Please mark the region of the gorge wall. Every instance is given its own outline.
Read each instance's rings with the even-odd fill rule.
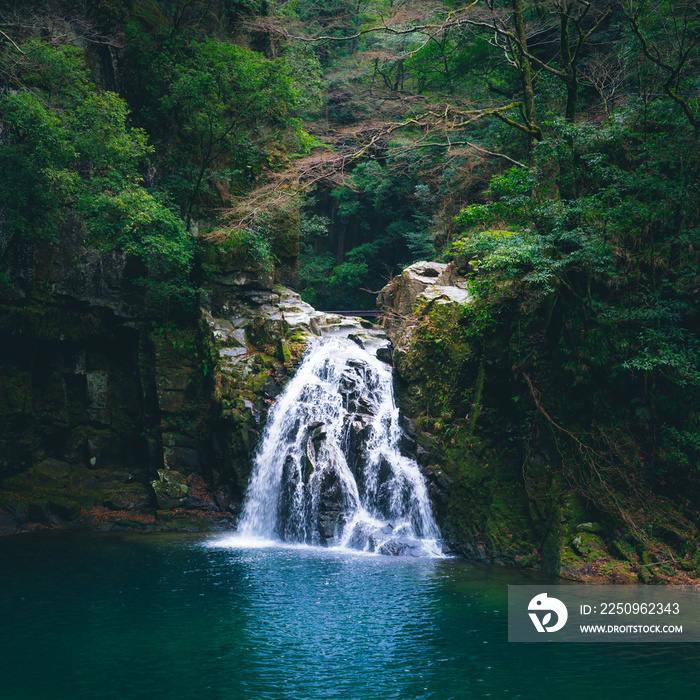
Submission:
[[[560,346],[557,311],[546,299],[539,309],[500,311],[496,318],[487,315],[483,304],[469,294],[471,268],[457,260],[450,264],[419,262],[407,268],[379,293],[378,303],[385,309],[384,326],[394,345],[393,356],[399,400],[412,428],[416,455],[428,476],[443,536],[454,550],[470,559],[509,565],[541,567],[549,573],[576,580],[614,582],[691,581],[700,575],[698,528],[700,515],[692,500],[669,496],[658,482],[615,461],[608,453],[582,446],[587,434],[582,427],[590,416],[558,407],[554,417],[547,410],[543,396],[551,403],[560,381],[557,350]]]
[[[198,254],[205,270],[196,308],[184,309],[175,301],[157,305],[135,281],[144,271],[126,256],[89,249],[79,235],[61,236],[61,246],[6,251],[5,266],[9,280],[0,307],[0,534],[47,528],[156,531],[234,528],[250,472],[251,460],[268,410],[293,371],[310,338],[324,331],[342,328],[359,342],[382,346],[368,323],[317,312],[281,283],[294,281],[296,267],[295,240],[285,239],[274,269],[244,264],[223,245],[201,242]]]

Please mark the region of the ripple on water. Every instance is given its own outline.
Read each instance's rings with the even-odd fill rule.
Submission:
[[[635,698],[698,697],[700,657],[693,645],[645,645],[507,644],[506,635],[507,584],[538,581],[537,576],[490,567],[468,565],[456,559],[404,559],[295,546],[230,546],[226,537],[108,538],[17,538],[0,540],[3,580],[0,595],[3,670],[0,686],[3,700],[131,700],[169,696],[187,700],[321,700],[332,697],[347,700],[509,697],[617,700],[621,693]]]

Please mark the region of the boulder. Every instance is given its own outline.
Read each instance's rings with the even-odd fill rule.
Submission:
[[[453,271],[451,265],[434,262],[420,261],[408,267],[379,292],[377,305],[401,316],[408,316],[413,314],[416,299],[426,288],[436,285],[444,286],[449,285],[453,277]]]
[[[68,478],[71,472],[71,467],[68,463],[51,458],[47,458],[35,464],[32,470],[34,476],[40,484],[49,482],[62,481]]]
[[[424,554],[422,546],[419,541],[407,538],[392,538],[381,544],[377,550],[380,554],[396,556],[408,556],[419,557]]]
[[[467,289],[466,280],[456,275],[452,265],[432,262],[418,262],[408,267],[381,290],[376,303],[385,311],[383,325],[387,335],[391,342],[392,362],[404,379],[412,379],[410,368],[407,364],[406,359],[412,345],[414,332],[422,317],[439,318],[442,325],[458,322],[464,312],[464,306],[473,300]]]
[[[185,478],[183,474],[169,469],[158,470],[159,479],[151,481],[151,485],[155,493],[157,504],[159,509],[166,510],[184,506],[188,495],[189,489],[185,482]]]

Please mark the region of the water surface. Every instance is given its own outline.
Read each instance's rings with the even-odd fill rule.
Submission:
[[[286,700],[408,698],[532,698],[694,698],[700,691],[700,649],[697,645],[507,644],[506,616],[507,584],[545,581],[535,574],[470,564],[454,559],[403,559],[297,547],[246,548],[214,545],[222,537],[109,535],[71,537],[23,536],[0,538],[2,585],[0,589],[0,697],[4,700],[125,700],[160,697],[211,700],[263,699]]]

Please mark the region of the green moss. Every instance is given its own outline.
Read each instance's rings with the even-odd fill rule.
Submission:
[[[541,562],[538,548],[534,543],[539,539],[533,529],[526,493],[519,482],[517,464],[507,453],[495,449],[487,443],[479,442],[468,448],[465,430],[454,444],[439,455],[445,473],[452,482],[449,487],[447,507],[442,525],[445,536],[468,554],[515,565],[537,565]]]
[[[291,352],[290,347],[286,340],[281,339],[279,343],[280,350],[279,354],[281,359],[285,364],[289,364],[292,360],[292,356]]]
[[[601,537],[594,533],[588,532],[579,532],[571,538],[571,545],[575,552],[587,562],[590,562],[600,558],[605,558],[609,556],[606,546]]]

